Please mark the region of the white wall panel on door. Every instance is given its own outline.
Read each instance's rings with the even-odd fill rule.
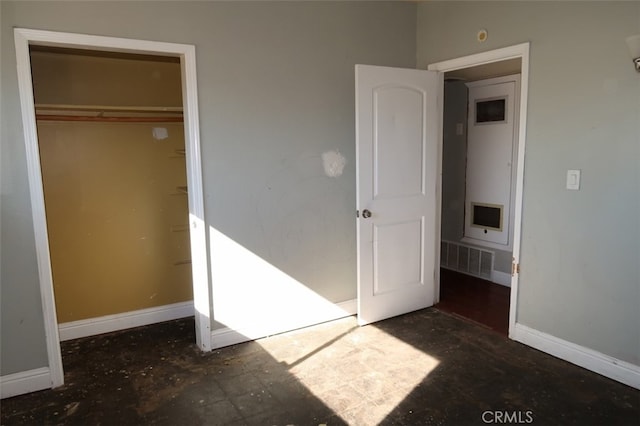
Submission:
[[[388,86],[379,88],[374,91],[374,130],[373,141],[374,145],[373,160],[374,195],[375,199],[402,197],[421,194],[423,190],[423,163],[424,118],[422,114],[424,110],[424,93],[414,88]]]
[[[422,284],[423,280],[424,270],[421,260],[423,256],[422,240],[423,228],[421,219],[400,223],[389,223],[374,227],[374,268],[374,295],[380,295],[408,287]]]

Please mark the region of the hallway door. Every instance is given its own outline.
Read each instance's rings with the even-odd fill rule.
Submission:
[[[357,165],[357,207],[358,211],[357,234],[358,258],[358,321],[362,325],[431,306],[434,300],[436,244],[439,238],[436,226],[438,202],[436,197],[438,158],[437,94],[439,81],[438,73],[429,71],[356,65],[356,143]]]

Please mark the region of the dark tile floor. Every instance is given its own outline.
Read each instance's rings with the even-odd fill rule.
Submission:
[[[203,354],[194,346],[193,319],[182,320],[63,343],[66,385],[60,388],[2,400],[1,425],[28,424],[126,425],[147,424],[176,425],[361,425],[394,424],[482,425],[484,421],[509,418],[540,425],[636,425],[640,419],[640,392],[507,339],[487,329],[431,308],[359,328],[352,317]]]
[[[440,301],[437,307],[441,310],[464,317],[487,327],[505,336],[508,336],[508,328],[510,301],[510,288],[472,276],[441,268],[440,273]]]

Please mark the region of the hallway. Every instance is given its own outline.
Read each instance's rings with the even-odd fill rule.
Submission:
[[[460,316],[496,331],[504,336],[508,336],[508,329],[510,294],[510,288],[468,275],[441,268],[440,301],[436,306],[438,309]]]

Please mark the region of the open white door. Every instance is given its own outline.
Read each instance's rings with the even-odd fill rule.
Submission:
[[[430,71],[356,65],[356,132],[358,225],[357,230],[358,262],[358,322],[363,325],[430,306],[434,303],[437,231],[436,224],[438,202],[436,196],[438,153],[437,143],[438,133],[437,109],[438,73]]]

